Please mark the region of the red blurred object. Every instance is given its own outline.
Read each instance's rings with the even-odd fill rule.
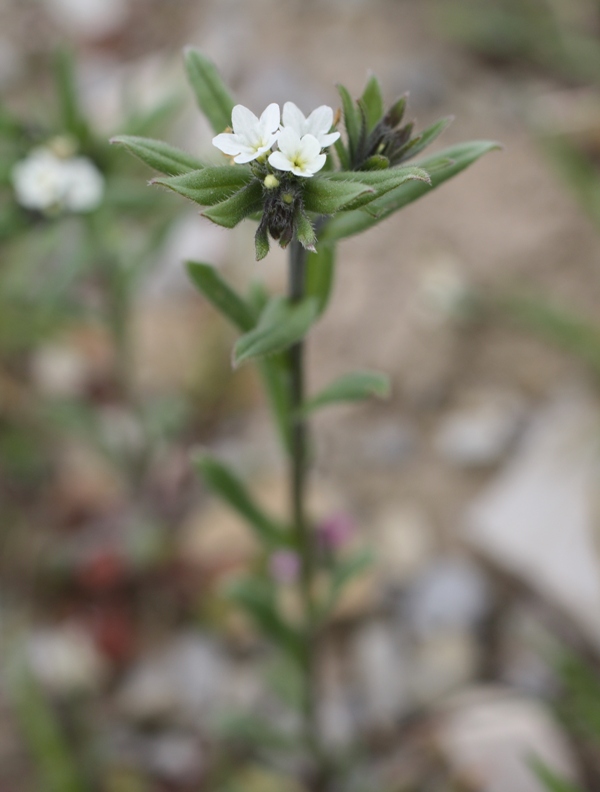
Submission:
[[[125,561],[115,550],[104,550],[95,554],[82,562],[77,571],[77,581],[84,589],[95,591],[113,590],[125,582],[128,576],[128,569]]]

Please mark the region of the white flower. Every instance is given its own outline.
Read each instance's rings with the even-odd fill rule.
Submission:
[[[293,128],[285,128],[280,133],[278,137],[279,150],[272,153],[269,157],[269,163],[278,170],[289,171],[298,176],[311,177],[325,165],[326,155],[321,153],[321,145],[315,136],[307,134],[301,138]]]
[[[285,102],[282,115],[283,129],[293,129],[297,134],[301,138],[308,134],[314,136],[320,144],[321,148],[330,147],[340,136],[339,132],[330,133],[334,116],[332,108],[324,105],[317,108],[306,118],[300,109],[292,102]]]
[[[45,149],[34,150],[26,159],[14,165],[12,179],[17,199],[22,206],[28,209],[46,211],[60,205],[63,192],[63,181],[62,161],[49,151]]]
[[[12,173],[12,179],[18,202],[26,208],[46,212],[66,209],[75,212],[87,212],[97,208],[102,199],[104,190],[104,179],[92,161],[84,157],[63,159],[48,149],[43,148],[35,150],[24,160],[16,164]]]
[[[63,161],[63,173],[64,183],[63,204],[69,210],[75,212],[88,212],[97,208],[102,200],[104,189],[104,181],[103,177],[91,160],[84,157],[78,157]]]
[[[213,138],[212,143],[224,153],[234,157],[234,161],[239,164],[250,162],[270,150],[277,139],[277,133],[280,123],[280,109],[278,104],[272,103],[265,110],[259,119],[247,108],[241,105],[236,105],[232,112],[232,120],[233,132],[222,133]]]

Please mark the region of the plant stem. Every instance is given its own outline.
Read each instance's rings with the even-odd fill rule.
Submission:
[[[315,676],[316,654],[316,616],[313,598],[314,556],[312,536],[305,512],[305,499],[307,464],[307,424],[299,412],[304,398],[304,342],[300,341],[289,348],[291,431],[291,451],[290,482],[293,523],[296,544],[301,560],[301,592],[305,623],[305,640],[304,673],[305,693],[304,712],[307,743],[318,764],[322,766],[322,757],[318,735]],[[293,303],[303,299],[305,288],[306,251],[295,239],[290,245],[289,266],[289,298]]]

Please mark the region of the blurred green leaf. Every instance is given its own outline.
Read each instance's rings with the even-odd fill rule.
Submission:
[[[363,549],[346,558],[337,560],[333,569],[329,588],[328,597],[324,605],[323,612],[323,616],[326,617],[334,607],[346,586],[353,580],[365,572],[373,564],[373,553],[371,549]]]
[[[404,159],[415,157],[420,153],[439,137],[454,119],[453,115],[442,119],[435,123],[411,140],[403,150],[402,157]]]
[[[361,120],[359,112],[356,107],[348,90],[342,85],[338,83],[337,88],[341,98],[345,126],[347,134],[348,146],[349,166],[355,159],[360,137]]]
[[[291,452],[291,433],[289,416],[291,412],[290,399],[289,369],[287,363],[285,353],[278,353],[263,358],[258,361],[259,369],[275,421],[278,433],[283,449],[289,453]]]
[[[242,331],[249,331],[254,327],[255,323],[254,313],[249,305],[222,278],[214,266],[198,262],[188,261],[186,264],[189,276],[201,293],[227,318]]]
[[[227,590],[228,597],[246,610],[263,632],[281,649],[298,663],[302,663],[305,654],[303,636],[295,629],[285,622],[278,610],[274,587],[268,580],[253,578],[246,578],[232,583]]]
[[[291,303],[283,297],[275,297],[268,304],[264,310],[255,328],[238,339],[234,348],[233,360],[236,367],[243,362],[283,351],[304,337],[318,316],[318,304],[316,298],[308,298],[296,303]]]
[[[200,452],[193,455],[193,463],[209,488],[224,500],[253,527],[258,538],[263,544],[271,547],[286,544],[287,538],[285,531],[278,523],[266,515],[263,511],[255,502],[244,485],[231,470],[206,452]]]
[[[203,111],[210,123],[215,133],[223,132],[231,123],[232,110],[235,102],[213,63],[197,49],[187,48],[184,55],[186,68],[190,82],[194,90],[199,107]]]
[[[529,763],[534,773],[549,792],[584,792],[581,787],[570,782],[562,778],[538,759],[532,759]]]
[[[207,167],[201,161],[183,151],[162,142],[142,137],[126,135],[121,135],[112,138],[110,142],[124,147],[136,157],[152,168],[166,175],[173,176],[185,174],[191,171],[199,171]]]
[[[38,771],[42,789],[46,792],[89,792],[89,786],[85,783],[55,715],[33,678],[22,672],[14,675],[12,690],[12,700],[17,713],[22,731]]]
[[[600,671],[591,667],[582,659],[572,652],[565,651],[557,665],[557,670],[564,687],[565,693],[564,703],[560,708],[563,718],[569,729],[581,736],[594,741],[600,750]]]
[[[323,313],[328,304],[332,289],[335,271],[335,245],[318,241],[316,252],[307,254],[306,261],[305,292],[306,297],[313,297],[317,300],[319,316]]]
[[[547,340],[560,346],[578,357],[592,368],[596,374],[600,375],[600,326],[560,306],[554,305],[543,298],[519,294],[505,296],[499,300],[499,307],[510,317],[515,319],[529,329],[535,331]]]
[[[91,137],[88,125],[81,108],[77,89],[74,57],[67,49],[62,49],[57,52],[55,60],[55,70],[60,118],[60,125],[63,131],[73,136],[79,143],[85,147]]]
[[[390,392],[389,378],[385,375],[372,372],[354,372],[343,376],[336,380],[314,397],[305,402],[302,408],[302,414],[306,415],[315,410],[333,404],[359,401],[375,396],[382,398],[388,397]]]
[[[361,232],[375,225],[403,207],[421,197],[431,189],[428,184],[418,181],[409,181],[368,205],[369,212],[377,212],[377,217],[361,209],[338,215],[327,222],[320,235],[321,240],[330,241],[341,239]],[[429,161],[438,164],[443,159],[451,160],[451,164],[431,171],[431,187],[436,188],[475,162],[486,153],[499,148],[497,143],[486,141],[476,141],[450,147],[438,154],[420,161],[417,165],[428,172]]]

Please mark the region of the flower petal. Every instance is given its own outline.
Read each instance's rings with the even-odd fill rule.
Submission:
[[[255,114],[243,105],[235,105],[232,111],[232,123],[234,132],[242,138],[253,140],[257,135],[259,120]]]
[[[283,121],[284,127],[293,129],[298,135],[300,138],[306,131],[306,118],[300,109],[292,102],[286,102],[283,111]]]
[[[301,139],[297,132],[291,127],[286,127],[277,135],[277,140],[280,151],[284,153],[288,157],[295,157],[299,150],[301,145]]]
[[[322,105],[311,112],[307,120],[306,133],[309,133],[320,139],[321,135],[328,133],[332,126],[333,122],[333,111],[331,107],[324,105]]]
[[[318,139],[311,134],[307,134],[302,137],[299,145],[298,152],[302,160],[308,162],[312,161],[316,157],[318,156],[321,150],[321,145]]]
[[[293,166],[291,161],[280,151],[275,151],[269,156],[268,161],[271,166],[279,170],[284,171],[292,171],[294,166]]]
[[[239,154],[242,148],[243,144],[241,144],[237,135],[233,133],[221,133],[212,139],[213,145],[229,156]]]
[[[322,148],[327,148],[340,138],[340,132],[334,132],[329,134],[323,135],[320,136],[319,140]]]
[[[324,167],[327,157],[325,154],[319,154],[305,167],[311,172],[304,175],[312,175],[320,170]]]
[[[277,130],[280,124],[280,117],[281,117],[279,105],[276,103],[271,103],[263,112],[260,118],[259,125],[263,133],[272,134]]]

